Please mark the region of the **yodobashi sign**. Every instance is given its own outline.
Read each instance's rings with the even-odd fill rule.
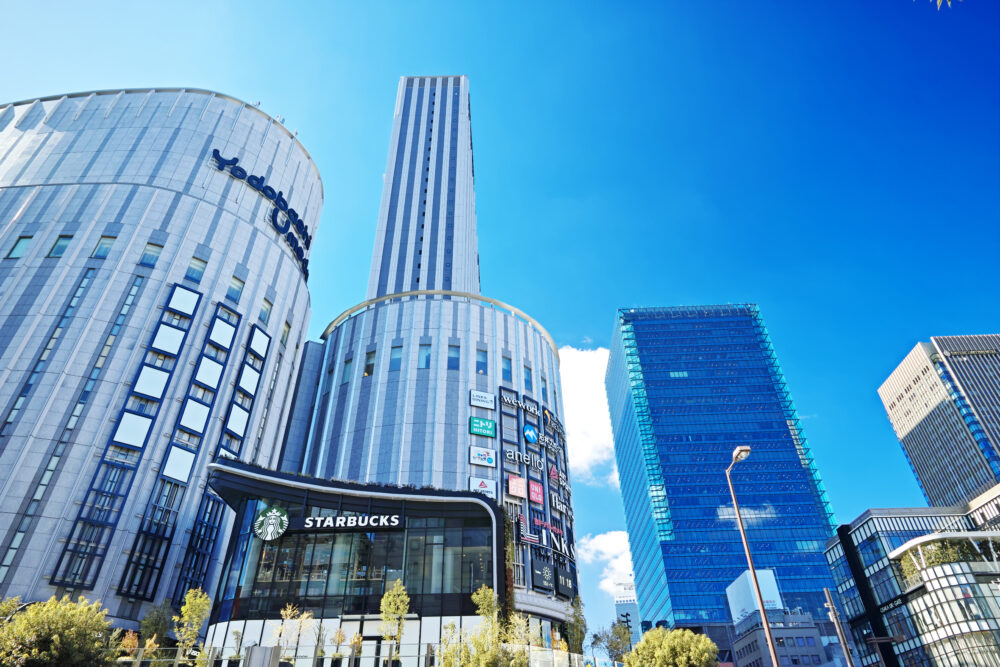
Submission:
[[[277,191],[266,183],[266,177],[249,174],[243,167],[239,166],[239,158],[223,158],[218,149],[213,149],[212,157],[216,162],[217,170],[224,171],[228,166],[230,175],[237,180],[245,180],[248,185],[259,192],[265,198],[275,203],[274,207],[269,217],[272,225],[289,246],[299,263],[303,274],[308,280],[308,259],[305,251],[310,248],[312,239],[307,227],[295,209],[291,208],[282,191]]]
[[[507,493],[512,496],[523,498],[527,498],[526,479],[522,478],[522,477],[510,475],[508,478],[508,488]]]
[[[496,434],[496,425],[495,421],[478,417],[470,416],[469,429],[470,434],[478,435],[493,438]]]
[[[544,493],[543,486],[539,483],[535,481],[529,480],[529,501],[540,504],[544,504]]]
[[[496,499],[496,482],[488,479],[476,477],[470,477],[469,486],[470,490],[482,493],[492,498]]]
[[[470,448],[470,463],[477,465],[491,467],[497,467],[496,454],[493,450],[474,446]]]
[[[491,410],[495,408],[495,395],[491,393],[479,391],[474,389],[470,391],[470,405]]]

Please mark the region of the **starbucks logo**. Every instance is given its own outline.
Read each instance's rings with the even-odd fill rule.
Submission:
[[[262,541],[272,541],[278,539],[285,531],[289,524],[289,520],[287,512],[283,509],[279,507],[270,507],[265,509],[258,513],[253,525],[254,532]]]

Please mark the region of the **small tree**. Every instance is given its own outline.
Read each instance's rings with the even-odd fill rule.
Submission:
[[[232,632],[234,643],[234,652],[231,658],[234,659],[241,659],[241,653],[243,636],[242,632],[234,629]]]
[[[363,642],[363,637],[359,633],[355,632],[352,636],[349,642],[352,650],[352,655],[360,655],[361,650]]]
[[[343,631],[342,627],[338,626],[334,632],[331,638],[335,644],[335,657],[341,657],[340,648],[346,638],[345,634]]]
[[[625,667],[715,667],[718,648],[707,636],[694,633],[687,629],[669,630],[661,627],[652,629],[646,632],[637,646],[625,658]]]
[[[571,612],[566,623],[566,638],[570,651],[579,654],[583,654],[583,646],[587,633],[587,624],[582,601],[580,597],[576,596],[572,603]]]
[[[321,657],[325,656],[325,647],[327,631],[324,627],[322,620],[320,620],[315,627],[315,639],[316,653],[317,657]]]
[[[129,630],[123,637],[120,644],[120,648],[128,657],[132,657],[138,649],[139,644],[138,635],[135,631]]]
[[[174,630],[177,637],[182,656],[188,661],[184,664],[192,664],[189,659],[190,655],[197,645],[200,654],[204,650],[204,646],[198,641],[202,625],[207,620],[211,607],[211,601],[208,595],[199,588],[187,590],[179,615],[171,617],[175,624]]]
[[[630,633],[627,627],[623,623],[615,622],[610,629],[604,629],[594,633],[591,643],[592,648],[600,649],[606,652],[609,658],[613,661],[620,662],[624,660],[625,655],[629,653],[630,645]]]
[[[143,641],[164,642],[171,628],[171,620],[174,613],[169,601],[165,600],[160,604],[150,608],[140,622],[139,627],[139,632],[140,636]],[[147,657],[155,657],[148,654],[144,651]]]
[[[383,594],[380,604],[381,620],[380,632],[384,640],[392,643],[391,659],[396,660],[399,656],[399,646],[403,629],[405,616],[409,611],[410,599],[400,578],[396,579],[392,587]]]
[[[74,603],[68,595],[59,600],[52,596],[48,601],[29,605],[0,627],[0,664],[24,667],[41,667],[51,665],[70,667],[96,667],[115,664],[114,652],[107,649],[119,648],[106,613],[99,602],[90,603],[82,596]]]

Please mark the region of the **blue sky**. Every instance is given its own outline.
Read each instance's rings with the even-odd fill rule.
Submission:
[[[760,304],[837,517],[848,522],[867,507],[923,504],[874,390],[914,344],[933,335],[996,332],[1000,326],[996,280],[1000,227],[1000,3],[968,0],[938,11],[926,0],[878,2],[732,2],[592,3],[99,3],[55,3],[42,9],[6,1],[0,101],[115,87],[200,87],[226,92],[284,117],[314,157],[324,180],[326,200],[312,256],[313,334],[364,296],[398,77],[405,74],[466,74],[470,75],[483,292],[538,316],[560,345],[591,349],[608,346],[615,307],[752,301]],[[623,528],[623,520],[606,459],[576,477],[577,532],[596,536]],[[608,624],[614,611],[597,584],[614,551],[591,541],[593,560],[582,568],[584,601],[592,624]],[[594,376],[596,354],[579,356],[583,376]],[[600,451],[599,432],[580,441]]]

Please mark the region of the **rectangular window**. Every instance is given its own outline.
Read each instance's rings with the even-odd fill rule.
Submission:
[[[16,259],[21,257],[28,246],[33,236],[19,236],[7,254],[6,258]]]
[[[144,266],[153,267],[156,263],[164,246],[152,243],[147,243],[139,262],[140,265]]]
[[[477,349],[476,354],[476,373],[479,374],[484,375],[488,374],[488,354],[486,350],[481,350]]]
[[[266,325],[269,320],[273,305],[271,301],[264,299],[260,310],[259,317],[260,322]]]
[[[286,345],[290,332],[290,327],[291,327],[290,323],[286,321],[284,324],[281,335],[280,340],[282,346]]]
[[[547,383],[545,377],[540,377],[541,394],[543,402],[547,402],[548,398]]]
[[[374,374],[375,360],[376,355],[375,351],[370,351],[366,353],[364,372],[364,377],[368,377]]]
[[[207,262],[198,258],[192,257],[186,272],[185,278],[195,283],[200,283],[207,266]]]
[[[502,360],[502,380],[506,382],[512,382],[512,365],[511,358],[503,355]]]
[[[98,259],[103,259],[107,257],[114,242],[117,237],[111,236],[101,236],[92,254],[92,257]]]
[[[448,347],[447,370],[459,370],[460,366],[460,346],[449,345]]]
[[[57,258],[62,257],[72,238],[72,236],[64,235],[59,235],[46,257],[53,258]]]
[[[352,359],[345,360],[342,375],[342,383],[347,383],[350,379],[351,370],[352,364]]]
[[[402,346],[393,346],[390,352],[389,371],[399,371],[401,366]]]
[[[533,391],[532,386],[532,372],[530,367],[524,365],[524,389],[527,393]]]
[[[429,369],[431,361],[431,344],[420,344],[418,352],[418,369]]]
[[[232,278],[225,297],[235,303],[238,303],[244,287],[244,281],[241,280],[234,276]]]

